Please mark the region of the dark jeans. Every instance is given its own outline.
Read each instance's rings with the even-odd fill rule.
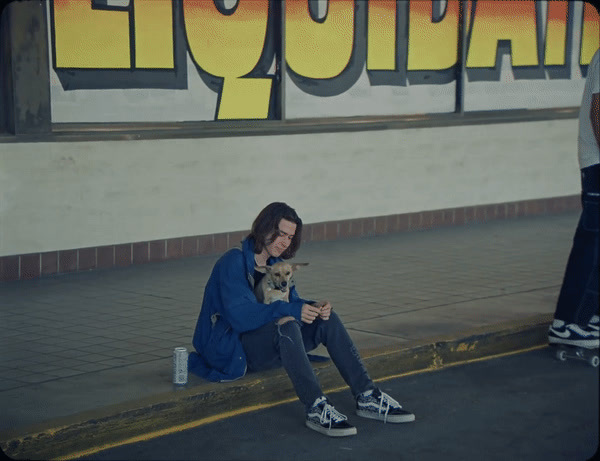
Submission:
[[[598,312],[599,292],[599,234],[600,212],[599,208],[600,198],[600,165],[595,165],[581,170],[582,178],[582,213],[574,236],[572,248],[567,264],[554,318],[570,323],[575,323],[581,326],[586,326],[592,316]]]
[[[355,397],[360,393],[375,387],[367,372],[357,351],[345,328],[336,313],[332,311],[329,320],[316,319],[312,324],[306,324],[293,320],[280,325],[275,322],[271,322],[256,330],[245,333],[240,336],[246,354],[249,371],[259,371],[283,366],[292,382],[297,395],[308,411],[315,400],[323,395],[320,385],[309,360],[306,354],[321,344],[325,345],[334,363]]]

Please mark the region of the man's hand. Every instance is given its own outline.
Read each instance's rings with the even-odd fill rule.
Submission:
[[[321,319],[326,320],[330,319],[331,309],[332,309],[331,305],[328,301],[324,301],[324,302],[318,304],[321,304],[320,309],[321,311],[319,315]]]
[[[330,317],[332,307],[329,301],[319,301],[321,302],[316,302],[312,305],[319,309],[319,317],[324,320],[328,320]]]
[[[308,304],[303,304],[301,312],[301,318],[302,322],[309,324],[313,323],[313,322],[321,313],[321,308],[319,307]]]

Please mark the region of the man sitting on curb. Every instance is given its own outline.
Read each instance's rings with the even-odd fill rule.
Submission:
[[[322,391],[307,354],[321,344],[325,345],[333,361],[356,399],[356,412],[359,416],[388,422],[398,423],[414,421],[415,416],[402,408],[398,402],[377,388],[369,376],[356,349],[343,324],[328,302],[317,303],[300,298],[294,287],[290,289],[289,302],[277,301],[267,305],[258,302],[253,291],[264,274],[254,269],[294,257],[301,243],[302,222],[293,209],[284,203],[274,202],[263,209],[253,223],[250,235],[242,242],[242,249],[231,249],[216,262],[207,284],[193,339],[194,350],[189,357],[189,370],[211,381],[231,381],[244,376],[247,371],[260,371],[282,366],[291,380],[299,400],[304,404],[306,412],[306,426],[327,436],[345,436],[357,434],[356,428],[349,424],[346,416],[336,410]]]

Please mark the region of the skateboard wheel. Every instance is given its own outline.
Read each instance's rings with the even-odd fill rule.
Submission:
[[[566,355],[566,351],[562,350],[558,350],[556,354],[556,358],[561,361],[566,361],[567,357]]]
[[[592,367],[598,367],[600,363],[600,360],[599,356],[595,355],[589,359],[589,362]]]

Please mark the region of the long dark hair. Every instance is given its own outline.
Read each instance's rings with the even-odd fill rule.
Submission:
[[[248,238],[253,238],[255,242],[254,252],[258,254],[262,252],[265,246],[273,242],[277,236],[279,229],[279,224],[282,219],[292,222],[296,224],[296,230],[290,245],[281,255],[281,259],[288,259],[293,258],[300,245],[302,238],[302,221],[293,208],[282,202],[273,202],[265,207],[259,214],[254,221]]]

